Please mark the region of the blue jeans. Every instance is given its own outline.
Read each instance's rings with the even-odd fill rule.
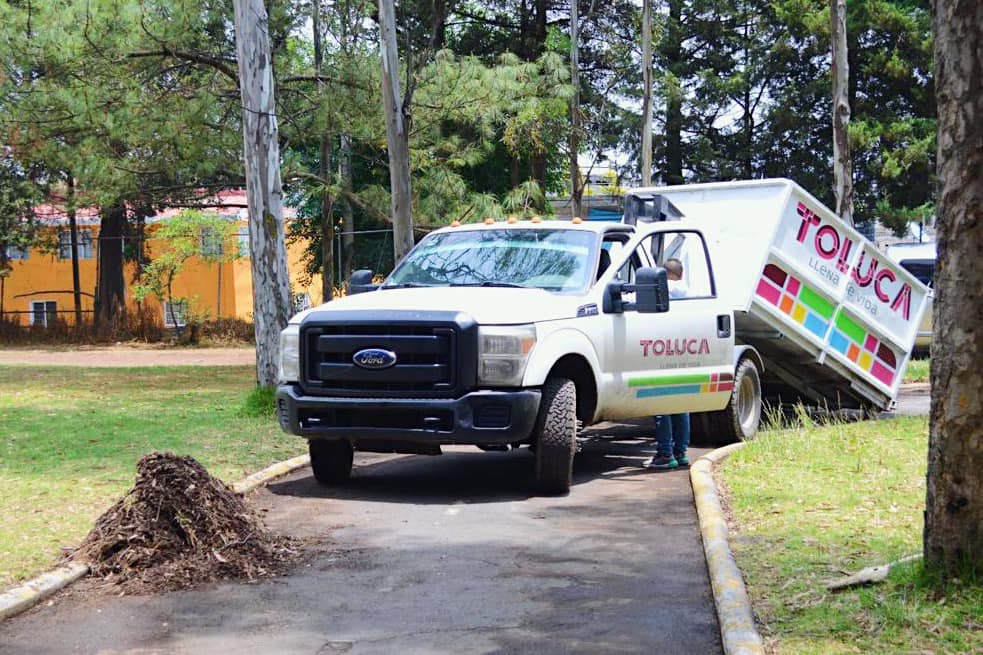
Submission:
[[[689,413],[668,415],[658,415],[654,417],[658,456],[680,456],[687,452],[690,439],[690,417]]]

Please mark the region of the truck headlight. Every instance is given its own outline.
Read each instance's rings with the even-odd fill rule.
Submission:
[[[280,345],[279,368],[278,376],[281,383],[299,381],[299,340],[300,342],[299,332],[300,324],[288,324],[286,328],[280,332]]]
[[[536,331],[534,325],[519,325],[517,326],[489,326],[479,327],[478,336],[478,383],[496,386],[520,386],[529,354],[536,342]]]

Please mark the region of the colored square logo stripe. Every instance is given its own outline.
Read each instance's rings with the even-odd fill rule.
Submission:
[[[890,346],[882,342],[844,312],[840,311],[835,318],[834,326],[829,335],[829,343],[832,348],[845,356],[849,360],[887,386],[892,386],[897,373],[897,356]]]
[[[775,306],[782,312],[790,316],[793,321],[801,325],[820,339],[825,339],[835,309],[834,305],[801,281],[774,264],[768,263],[765,268],[756,288],[756,294],[769,303]]]
[[[630,388],[637,388],[636,397],[641,398],[674,395],[729,391],[733,389],[733,373],[715,373],[714,374],[670,375],[655,376],[629,379],[628,383]]]

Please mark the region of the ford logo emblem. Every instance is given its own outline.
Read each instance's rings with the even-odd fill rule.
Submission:
[[[388,368],[396,364],[397,358],[395,353],[389,350],[378,348],[369,348],[358,351],[354,354],[352,360],[355,365],[367,369],[378,370]]]

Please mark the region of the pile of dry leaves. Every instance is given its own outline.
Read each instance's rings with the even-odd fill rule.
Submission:
[[[138,461],[135,487],[102,516],[70,558],[89,564],[93,575],[120,586],[123,591],[132,592],[185,589],[201,583],[233,578],[253,579],[275,573],[296,557],[290,540],[270,533],[260,519],[228,485],[212,476],[194,458],[166,453],[151,453]]]

